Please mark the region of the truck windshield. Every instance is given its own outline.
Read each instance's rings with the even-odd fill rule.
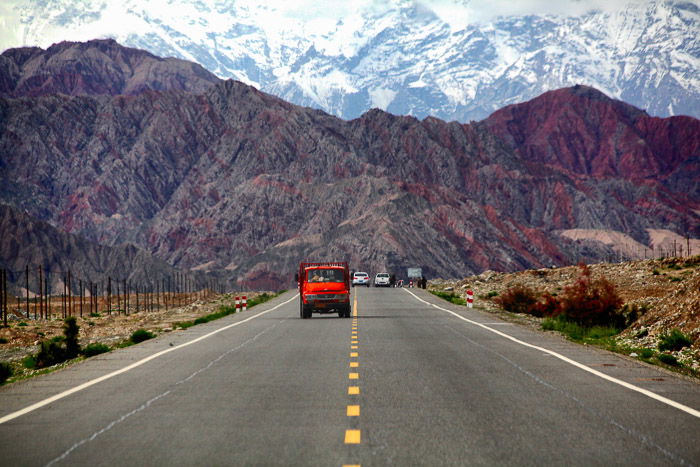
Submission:
[[[343,282],[343,274],[342,270],[336,269],[315,269],[307,271],[307,282]]]

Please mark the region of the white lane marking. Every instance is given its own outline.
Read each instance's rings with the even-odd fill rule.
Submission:
[[[86,382],[79,385],[14,412],[0,418],[0,425],[38,409],[68,396],[113,377],[129,371],[159,357],[171,352],[188,346],[210,337],[216,334],[231,328],[245,323],[277,309],[297,298],[299,294],[295,294],[292,298],[270,309],[252,316],[244,320],[236,322],[184,343],[158,352],[145,358],[120,369]]]
[[[101,435],[112,429],[116,425],[123,422],[132,416],[150,407],[152,403],[167,396],[172,393],[174,389],[169,389],[161,394],[152,398],[137,408],[125,414],[113,421],[103,428],[97,431],[90,436],[76,443],[58,457],[47,463],[45,467],[49,467],[63,460],[82,445],[92,441]],[[173,387],[180,385],[188,382],[201,373],[207,370],[224,358],[230,354],[237,351],[242,348],[255,341],[261,336],[277,326],[278,322],[263,330],[252,338],[225,352],[204,367],[199,369],[187,377],[175,383]]]
[[[631,390],[642,394],[694,416],[700,419],[700,411],[659,395],[653,392],[626,382],[603,373],[551,350],[525,342],[500,331],[489,327],[483,324],[464,317],[454,312],[423,300],[407,289],[403,289],[419,301],[440,310],[448,313],[462,320],[487,330],[526,347],[538,350],[546,354],[550,355],[590,373]]]

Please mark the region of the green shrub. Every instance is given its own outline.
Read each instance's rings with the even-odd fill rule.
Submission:
[[[640,358],[647,360],[653,357],[655,353],[652,349],[646,348],[642,348],[639,353]]]
[[[560,301],[561,305],[561,312],[570,319],[585,326],[592,326],[596,325],[613,326],[617,328],[623,328],[625,324],[623,315],[618,311],[622,302],[613,284],[603,277],[593,279],[592,272],[588,266],[581,262],[579,278],[570,286],[566,287]]]
[[[6,338],[2,337],[0,337],[0,344],[4,344],[8,343],[8,340]]]
[[[589,329],[587,333],[587,337],[594,339],[602,339],[607,337],[611,337],[618,334],[619,332],[618,328],[607,326],[594,326]]]
[[[28,355],[22,360],[22,364],[25,368],[29,369],[33,369],[36,368],[36,359],[34,355]]]
[[[258,295],[247,302],[247,307],[249,308],[254,306],[265,302],[270,300],[279,294],[273,294],[263,293],[259,295]]]
[[[65,319],[63,328],[64,332],[65,354],[66,359],[71,359],[77,357],[79,354],[81,349],[78,341],[79,331],[79,327],[77,324],[76,318],[71,316]]]
[[[518,284],[508,289],[494,299],[494,302],[503,308],[504,310],[516,313],[528,313],[531,311],[531,307],[537,303],[537,295],[533,290],[526,286]]]
[[[89,316],[90,317],[96,318],[97,317],[101,317],[101,314],[97,312],[94,312],[94,311],[90,313]]]
[[[448,292],[431,290],[430,292],[435,295],[445,300],[457,305],[461,305],[463,306],[467,304],[466,300],[453,292]]]
[[[679,364],[678,360],[674,355],[663,353],[657,355],[658,360],[668,365],[675,366]]]
[[[545,318],[541,325],[543,330],[552,330],[560,332],[575,341],[590,341],[593,343],[605,343],[607,339],[620,333],[617,328],[608,326],[600,326],[586,327],[576,322],[571,320],[564,315],[558,315],[560,316]]]
[[[66,360],[66,352],[64,346],[62,345],[63,337],[55,337],[50,340],[45,340],[40,343],[40,349],[35,358],[36,368],[45,368],[62,362]]]
[[[3,384],[6,380],[12,376],[13,372],[12,368],[8,363],[4,362],[0,362],[0,384]]]
[[[135,344],[148,340],[155,337],[156,335],[144,329],[139,329],[134,331],[130,337],[130,341]]]
[[[78,356],[80,352],[80,346],[78,340],[79,328],[75,317],[67,317],[64,322],[64,336],[57,336],[49,340],[44,340],[40,343],[40,347],[39,351],[34,358],[35,368],[44,368],[58,364]]]
[[[660,337],[658,345],[659,350],[664,351],[678,351],[685,347],[693,344],[692,338],[684,334],[678,329],[674,328],[670,333],[663,333]]]
[[[658,269],[654,269],[652,272],[652,275],[659,275],[660,273]]]
[[[109,346],[101,343],[91,343],[83,349],[83,355],[88,358],[104,353],[108,352],[111,350]]]
[[[19,326],[24,327],[29,325],[25,322],[19,322],[17,326]]]

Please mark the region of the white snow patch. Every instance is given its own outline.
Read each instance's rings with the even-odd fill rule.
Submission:
[[[374,88],[369,91],[369,94],[371,103],[371,107],[377,107],[385,111],[394,99],[398,92],[387,88]]]

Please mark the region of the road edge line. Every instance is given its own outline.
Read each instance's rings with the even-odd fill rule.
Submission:
[[[538,350],[555,357],[563,361],[599,377],[651,398],[689,414],[700,419],[700,411],[645,389],[606,374],[585,365],[549,349],[528,343],[478,322],[466,318],[453,311],[446,309],[422,299],[409,290],[404,288],[404,290],[410,294],[416,299],[435,308],[453,315],[458,318],[471,324],[475,325],[526,347]]]
[[[0,418],[0,425],[41,408],[63,398],[111,378],[127,372],[161,356],[174,351],[193,344],[231,328],[245,323],[277,309],[297,298],[299,294],[295,294],[292,298],[273,307],[268,310],[259,313],[244,320],[233,323],[191,340],[173,347],[168,348],[151,355],[120,369],[94,379],[90,380],[79,385],[4,416]]]

